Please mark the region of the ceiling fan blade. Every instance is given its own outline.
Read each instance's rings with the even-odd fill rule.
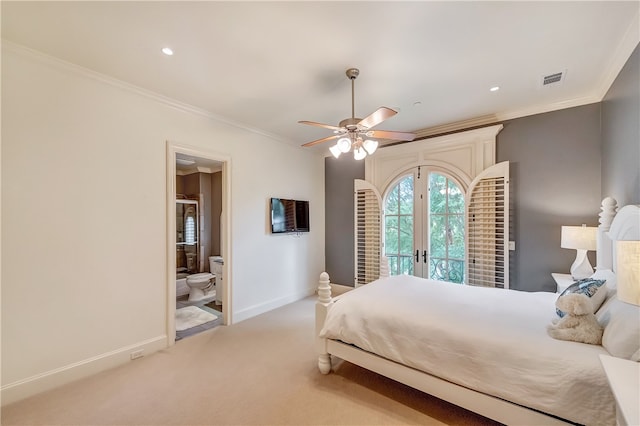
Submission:
[[[333,135],[324,138],[309,142],[302,145],[304,147],[308,147],[316,145],[321,143],[326,142],[333,139],[336,139],[342,136],[343,135]]]
[[[373,130],[370,132],[373,132],[372,137],[387,139],[406,141],[412,141],[416,136],[416,134],[407,132],[402,132],[382,130]]]
[[[298,121],[298,123],[302,124],[311,125],[313,126],[325,128],[333,130],[341,130],[342,128],[334,126],[316,122],[310,121]]]
[[[385,107],[380,107],[380,108],[359,122],[358,125],[368,129],[373,127],[387,119],[397,114],[395,110]]]

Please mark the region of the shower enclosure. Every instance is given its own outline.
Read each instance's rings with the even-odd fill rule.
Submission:
[[[176,275],[177,279],[183,278],[190,274],[198,273],[200,264],[198,244],[198,201],[194,200],[184,200],[180,199],[176,201]]]

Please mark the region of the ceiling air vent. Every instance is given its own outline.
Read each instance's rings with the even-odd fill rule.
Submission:
[[[558,72],[542,76],[541,83],[541,87],[547,87],[551,85],[556,85],[562,83],[565,77],[566,73],[566,71],[560,71],[562,72]]]

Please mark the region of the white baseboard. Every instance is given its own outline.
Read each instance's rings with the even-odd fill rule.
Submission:
[[[250,318],[269,311],[305,298],[314,294],[316,288],[310,288],[305,291],[292,294],[263,303],[258,304],[238,311],[234,310],[233,317],[233,322],[236,323]]]
[[[0,388],[1,402],[3,406],[31,396],[98,373],[105,370],[130,362],[132,352],[143,351],[143,356],[147,355],[167,347],[167,336],[163,335],[125,347],[72,364],[5,385]]]

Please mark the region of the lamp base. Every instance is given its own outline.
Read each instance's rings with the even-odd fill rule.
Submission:
[[[587,250],[581,249],[577,249],[577,254],[575,260],[571,266],[570,270],[572,278],[576,280],[587,278],[593,274],[593,269],[588,259],[587,254]]]

